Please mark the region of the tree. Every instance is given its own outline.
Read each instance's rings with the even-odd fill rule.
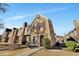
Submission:
[[[8,4],[4,3],[0,3],[0,14],[2,14],[6,12],[7,10],[7,6],[10,6]],[[4,28],[4,24],[0,18],[0,29],[3,29]]]
[[[4,27],[4,24],[0,18],[0,29],[4,29],[5,25]]]
[[[10,6],[8,4],[4,3],[0,3],[0,13],[5,13],[7,10],[7,6]]]

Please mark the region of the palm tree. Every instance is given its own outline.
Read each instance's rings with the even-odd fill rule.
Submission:
[[[7,6],[10,6],[8,4],[4,3],[0,3],[0,14],[2,14],[6,12],[7,10]],[[0,29],[3,29],[4,28],[4,24],[0,18]]]

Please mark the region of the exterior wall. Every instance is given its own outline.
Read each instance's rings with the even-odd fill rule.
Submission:
[[[51,46],[53,46],[56,42],[54,31],[52,24],[53,23],[49,20],[46,20],[45,25],[45,33],[46,37],[48,37],[49,38],[51,42]]]
[[[22,41],[27,41],[31,46],[33,44],[38,46],[42,46],[43,37],[44,39],[45,37],[49,38],[51,43],[51,48],[55,43],[56,41],[54,31],[52,24],[52,22],[47,18],[43,16],[39,15],[38,16],[37,15],[35,19],[32,23],[31,26],[27,25],[27,23],[23,23],[25,24],[20,28],[19,29],[13,28],[12,31],[7,31],[9,32],[5,31],[3,34],[2,41],[3,44],[6,38],[8,38],[8,42],[5,43],[12,44],[16,44],[14,43],[21,44],[24,42]]]
[[[79,38],[78,33],[76,29],[76,27],[74,30],[69,33],[65,35],[65,41],[71,37],[75,39],[77,41],[79,41]]]
[[[27,23],[24,23],[24,25],[22,26],[22,28],[18,29],[17,28],[13,28],[12,31],[6,31],[6,28],[2,36],[2,43],[14,44],[14,43],[17,43],[17,44],[22,44],[22,43],[24,36],[26,35],[27,38],[30,38],[27,36],[30,32],[27,31],[28,29],[27,29]],[[8,38],[8,41],[6,42],[5,41]],[[16,42],[16,40],[18,41]],[[28,33],[27,32],[28,32]],[[18,39],[18,40],[17,39]]]
[[[31,37],[31,44],[33,44],[34,37],[33,39],[34,36],[35,38],[35,40],[36,44],[34,44],[40,46],[40,35],[43,35],[45,30],[44,26],[43,28],[40,28],[40,24],[44,24],[45,26],[44,22],[44,18],[38,16],[35,18],[35,22],[34,20],[33,23],[30,25],[34,28],[32,28]]]
[[[56,41],[60,43],[63,43],[64,41],[64,36],[62,36],[56,35]]]
[[[43,35],[44,35],[44,39],[46,37],[50,39],[51,44],[51,48],[55,43],[56,41],[54,31],[52,24],[52,22],[47,18],[39,15],[34,19],[36,19],[32,24],[32,26],[36,24],[37,23],[44,23],[44,26],[42,30],[44,31],[38,30],[35,29],[31,34],[31,39],[33,39],[32,37],[33,35],[37,37],[39,39],[37,40],[38,44],[37,42],[38,45],[41,44],[40,41],[40,36]],[[33,40],[30,41],[32,42]],[[39,29],[40,29],[40,28],[39,27]]]
[[[25,27],[24,25],[23,28],[21,30],[21,37],[20,35],[18,44],[22,44],[22,40],[24,35]]]
[[[17,31],[19,31],[15,28],[13,28],[11,32],[9,34],[9,38],[8,42],[9,44],[13,44],[15,39],[16,39]]]
[[[2,35],[0,35],[0,43],[2,40]]]
[[[4,33],[3,31],[2,39],[2,43],[7,43],[8,43],[8,39],[9,37],[8,36],[11,31],[11,29],[5,29]],[[7,42],[6,41],[7,39]]]
[[[22,44],[22,42],[25,38],[24,37],[25,33],[27,33],[27,23],[24,23],[23,27],[21,29],[19,39],[18,44]],[[19,32],[18,33],[19,35]]]

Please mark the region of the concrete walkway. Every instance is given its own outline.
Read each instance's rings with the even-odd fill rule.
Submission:
[[[29,50],[17,55],[18,56],[30,56],[35,53],[44,48],[42,47],[38,47],[40,48],[34,48]]]
[[[37,47],[39,48],[31,48],[33,49],[29,48],[26,48],[16,49],[4,50],[0,51],[0,56],[29,56],[42,49],[44,48],[40,47]]]

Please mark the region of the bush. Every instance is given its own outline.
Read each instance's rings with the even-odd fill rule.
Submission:
[[[48,38],[44,38],[43,40],[43,44],[44,48],[48,48],[46,49],[50,48],[51,44],[49,39]]]
[[[79,48],[79,41],[76,45],[76,48]]]
[[[73,41],[69,41],[65,42],[65,47],[66,45],[68,49],[73,51],[74,50],[75,50],[77,43]]]

